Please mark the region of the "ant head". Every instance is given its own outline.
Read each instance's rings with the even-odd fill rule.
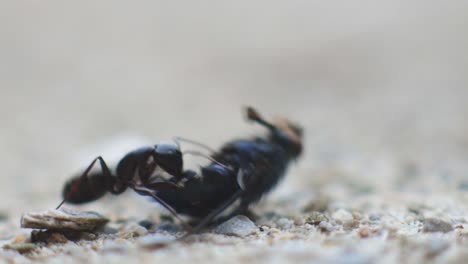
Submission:
[[[246,111],[248,119],[252,121],[256,122],[268,128],[271,132],[271,137],[273,141],[277,142],[283,146],[289,151],[290,155],[294,158],[298,157],[302,151],[302,143],[303,129],[297,125],[284,118],[278,118],[272,123],[269,122],[263,119],[259,113],[255,109],[251,107],[247,107]]]
[[[160,167],[171,175],[177,178],[180,178],[183,170],[183,165],[182,154],[179,145],[177,144],[166,142],[161,142],[155,146],[155,160],[158,166]]]
[[[170,142],[162,141],[155,146],[155,151],[157,154],[166,155],[170,155],[180,152],[180,147],[178,144]]]

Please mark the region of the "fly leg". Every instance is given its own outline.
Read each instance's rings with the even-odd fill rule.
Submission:
[[[164,208],[180,222],[189,233],[191,229],[193,228],[189,225],[183,220],[180,217],[174,209],[164,201],[156,195],[157,189],[168,188],[179,188],[175,184],[168,182],[160,182],[151,184],[151,189],[144,186],[138,185],[133,182],[129,182],[128,184],[130,188],[132,188],[136,192],[140,194],[152,197],[154,199]]]

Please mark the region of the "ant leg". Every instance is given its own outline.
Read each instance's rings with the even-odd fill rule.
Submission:
[[[154,192],[155,191],[140,185],[137,185],[133,182],[129,182],[128,184],[130,188],[134,189],[136,192],[145,195],[150,196],[156,200],[160,205],[171,213],[176,219],[180,221],[185,228],[187,230],[191,230],[191,227],[182,220],[174,209],[155,194]]]
[[[72,186],[70,190],[65,196],[61,203],[56,207],[57,211],[69,198],[72,193],[77,191],[77,189],[80,184],[83,180],[88,178],[88,175],[91,170],[94,166],[97,160],[99,160],[101,167],[102,172],[104,176],[105,177],[109,179],[112,178],[111,172],[110,171],[107,165],[104,160],[100,155],[99,157],[95,158],[83,173],[78,179],[78,181]]]

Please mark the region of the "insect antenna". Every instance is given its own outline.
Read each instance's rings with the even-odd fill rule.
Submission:
[[[185,228],[189,232],[191,232],[192,227],[185,222],[185,221],[181,219],[175,210],[169,205],[154,193],[154,190],[152,190],[140,185],[138,185],[131,181],[128,182],[129,187],[133,189],[137,192],[140,193],[145,194],[152,197],[154,199],[164,208],[180,222]]]
[[[184,142],[189,143],[193,145],[195,145],[205,149],[211,152],[212,153],[216,153],[216,151],[212,148],[200,142],[193,140],[181,137],[174,137],[173,140],[180,148],[180,142]]]
[[[215,163],[226,169],[230,170],[234,169],[228,166],[227,166],[213,158],[201,152],[193,150],[184,150],[186,151],[182,151],[183,155],[188,155],[199,156],[207,159],[214,163]],[[210,147],[200,142],[193,140],[181,137],[174,137],[173,140],[179,147],[180,149],[180,142],[184,142],[192,144],[196,146],[198,146],[207,150],[211,152],[212,153],[216,153],[216,151]]]

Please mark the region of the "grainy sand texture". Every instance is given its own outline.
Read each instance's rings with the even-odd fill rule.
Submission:
[[[465,263],[468,256],[468,106],[468,3],[461,1],[349,1],[337,3],[326,1],[225,1],[192,2],[158,1],[64,1],[5,1],[0,7],[0,194],[0,262],[11,263],[232,263]],[[254,105],[266,116],[283,115],[304,126],[304,154],[291,167],[281,185],[252,208],[259,218],[254,222],[242,216],[181,242],[174,241],[181,233],[180,225],[161,215],[167,214],[156,203],[130,192],[117,196],[108,196],[84,206],[64,205],[72,210],[97,212],[111,220],[103,231],[72,238],[54,234],[34,234],[34,239],[46,239],[50,244],[32,244],[31,229],[20,229],[21,214],[51,210],[60,202],[63,183],[99,155],[114,163],[127,151],[140,146],[182,136],[203,142],[214,148],[234,138],[247,137],[264,132],[260,127],[247,123],[242,115],[242,106]],[[194,167],[207,161],[193,157],[187,165]]]

